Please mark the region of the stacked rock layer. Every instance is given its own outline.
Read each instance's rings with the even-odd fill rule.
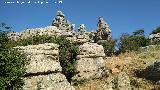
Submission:
[[[27,70],[26,71],[27,73],[25,79],[24,77],[25,83],[25,84],[23,88],[25,90],[35,90],[39,89],[44,90],[74,90],[74,89],[67,80],[65,76],[61,73],[62,69],[61,65],[60,67],[59,57],[59,53],[58,46],[57,44],[50,43],[47,43],[43,44],[35,45],[23,46],[14,47],[16,48],[20,51],[26,54],[29,59],[30,59],[29,63],[30,64],[26,66]]]
[[[77,66],[76,68],[79,73],[72,78],[74,80],[82,80],[87,79],[98,78],[102,77],[105,73],[105,65],[103,57],[105,56],[105,55],[104,51],[103,46],[99,45],[95,43],[84,43],[84,44],[79,46],[80,53],[79,54],[77,57]]]

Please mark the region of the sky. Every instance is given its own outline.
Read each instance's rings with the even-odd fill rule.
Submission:
[[[112,31],[113,38],[118,38],[124,33],[130,33],[130,34],[136,30],[140,29],[144,29],[145,30],[145,34],[147,35],[153,30],[157,27],[160,26],[160,0],[5,0],[0,0],[0,22],[4,22],[11,26],[13,31],[19,32],[24,30],[27,28],[36,28],[45,27],[51,25],[52,21],[55,16],[57,11],[60,10],[65,14],[67,19],[73,24],[76,24],[76,28],[78,28],[80,24],[85,24],[87,31],[93,31],[96,29],[98,21],[98,17],[101,16],[103,17],[105,21],[109,24],[110,28]],[[47,2],[49,3],[38,4],[38,1],[41,2]],[[14,4],[12,3],[4,3],[7,2],[15,2]],[[20,2],[27,2],[23,4],[20,4]],[[30,5],[26,3],[30,1]],[[64,3],[59,3],[57,2],[61,1]],[[18,4],[17,1],[19,2]],[[37,2],[36,4],[34,3]]]

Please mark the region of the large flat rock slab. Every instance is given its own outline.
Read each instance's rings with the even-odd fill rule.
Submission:
[[[27,77],[23,80],[25,80],[25,84],[23,88],[25,90],[40,90],[38,89],[43,90],[75,90],[70,84],[67,80],[65,76],[63,74],[59,73],[54,73],[52,74],[44,75],[40,75],[31,77]]]

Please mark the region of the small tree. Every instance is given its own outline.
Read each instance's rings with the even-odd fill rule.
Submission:
[[[106,55],[107,56],[112,56],[115,52],[115,41],[113,40],[108,40],[104,42],[102,42],[103,49],[104,47],[104,51]]]
[[[157,27],[156,29],[151,32],[151,34],[155,34],[160,33],[160,27]]]
[[[135,32],[133,32],[133,35],[125,34],[127,33],[123,34],[122,35],[120,38],[120,50],[121,52],[132,51],[136,51],[141,47],[147,46],[149,44],[149,40],[144,36],[144,30],[138,30]]]
[[[24,84],[22,79],[21,78],[25,73],[25,65],[28,63],[26,58],[21,54],[12,49],[13,48],[9,46],[11,46],[7,37],[7,34],[8,32],[1,30],[0,35],[0,90],[14,90],[21,89],[23,84]]]
[[[144,36],[144,29],[139,29],[141,30],[137,30],[134,32],[133,33],[134,36]]]

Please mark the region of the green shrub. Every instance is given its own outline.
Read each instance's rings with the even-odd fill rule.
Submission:
[[[82,80],[73,80],[72,82],[74,86],[82,86],[88,82],[89,80],[84,79]]]
[[[76,57],[78,53],[79,49],[78,51],[78,45],[76,45],[72,43],[64,37],[60,37],[56,38],[56,43],[60,45],[59,48],[60,51],[59,52],[60,58],[59,56],[60,63],[62,67],[62,71],[63,73],[67,78],[69,82],[71,82],[71,78],[77,73],[75,66],[76,68],[75,64],[76,66]]]
[[[141,47],[147,46],[149,44],[149,40],[146,38],[144,37],[146,36],[140,35],[135,35],[123,34],[120,38],[120,50],[121,52],[132,51],[136,51]]]
[[[156,29],[151,32],[151,34],[155,34],[160,33],[160,27],[157,27]]]
[[[115,41],[113,40],[107,40],[109,41],[102,42],[102,45],[104,49],[104,51],[107,57],[108,56],[112,56],[115,52]]]
[[[24,57],[25,56],[19,53],[14,50],[13,51],[11,46],[10,48],[10,44],[9,41],[5,32],[0,32],[0,90],[14,90],[21,89],[23,84],[24,84],[22,79],[21,78],[25,73],[25,66],[28,62],[26,58]]]

